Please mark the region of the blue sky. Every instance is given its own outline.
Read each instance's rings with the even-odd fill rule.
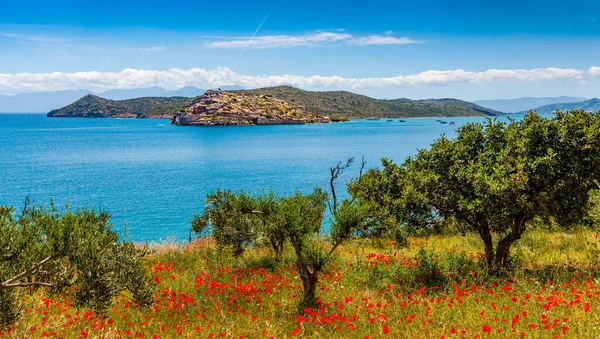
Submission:
[[[234,84],[256,87],[288,83],[302,88],[322,90],[345,89],[378,97],[455,97],[469,100],[529,96],[577,95],[591,97],[600,95],[600,59],[600,3],[596,1],[531,0],[513,1],[263,1],[178,1],[7,1],[2,4],[0,18],[0,94],[12,94],[31,91],[85,88],[95,90],[142,87],[156,85],[171,88],[193,85],[203,88]]]

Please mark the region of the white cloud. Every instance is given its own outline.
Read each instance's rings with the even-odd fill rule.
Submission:
[[[19,40],[23,40],[39,42],[61,42],[65,41],[65,38],[51,37],[36,35],[27,35],[19,33],[9,32],[0,32],[0,36],[7,38],[15,39]]]
[[[156,86],[175,88],[192,85],[202,88],[211,88],[229,85],[239,85],[250,88],[284,85],[291,85],[307,89],[337,89],[382,88],[398,86],[412,86],[425,85],[440,86],[458,83],[482,83],[502,81],[507,82],[524,82],[550,80],[581,79],[585,72],[577,69],[549,68],[510,70],[494,69],[478,72],[459,69],[442,71],[436,70],[429,70],[417,74],[392,77],[362,78],[346,78],[338,76],[328,76],[314,75],[310,76],[294,75],[243,75],[226,68],[219,67],[213,70],[207,70],[202,68],[158,70],[125,69],[119,72],[84,72],[64,73],[60,72],[48,73],[32,73],[0,74],[0,94],[12,94],[25,92],[76,89],[83,88],[98,91],[115,88],[134,88]]]
[[[420,43],[423,41],[417,41],[407,37],[402,37],[398,38],[398,37],[389,36],[371,35],[372,36],[362,37],[356,38],[349,42],[349,43],[357,45],[384,45],[405,44],[409,44]]]
[[[336,32],[317,32],[298,36],[284,35],[271,35],[251,37],[235,37],[227,39],[223,39],[223,37],[218,37],[223,40],[205,42],[205,46],[211,48],[227,48],[254,49],[283,48],[307,46],[320,46],[341,44],[364,45],[384,45],[411,44],[421,42],[405,37],[395,37],[388,35],[384,36],[378,35],[374,35],[363,37],[356,37],[348,33]]]
[[[589,67],[588,73],[593,76],[600,76],[600,67],[594,66],[590,68]]]
[[[155,47],[150,47],[132,48],[126,49],[126,51],[131,52],[154,52],[166,50],[169,48],[162,46],[153,46]]]

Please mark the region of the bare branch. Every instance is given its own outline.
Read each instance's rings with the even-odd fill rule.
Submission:
[[[10,284],[0,284],[0,289],[7,289],[21,287],[34,287],[32,286],[41,287],[54,287],[58,285],[50,283],[42,282],[37,282],[33,281],[35,282],[22,282]]]
[[[354,161],[353,157],[347,160],[346,164],[339,162],[334,166],[330,168],[330,188],[332,194],[333,206],[329,205],[329,208],[332,215],[335,215],[337,208],[337,197],[335,189],[335,181],[344,170],[350,167]]]
[[[54,254],[33,265],[33,266],[17,275],[7,280],[3,283],[0,286],[6,286],[19,279],[24,276],[33,272],[48,262],[59,257],[59,255],[55,254]]]
[[[362,157],[361,163],[361,167],[359,173],[359,177],[358,181],[360,182],[361,179],[363,175],[363,172],[367,162],[366,161],[364,155]]]
[[[20,223],[21,221],[25,216],[29,210],[34,201],[33,200],[30,196],[26,196],[25,200],[23,201],[23,205],[20,216],[19,217],[17,221],[17,223]]]
[[[356,227],[342,238],[337,241],[333,244],[331,249],[327,252],[327,257],[330,257],[341,244],[353,236],[357,230],[364,230],[365,227]],[[376,215],[372,215],[370,214],[368,215],[362,216],[358,222],[358,226],[364,222],[368,219],[371,218],[376,217]]]

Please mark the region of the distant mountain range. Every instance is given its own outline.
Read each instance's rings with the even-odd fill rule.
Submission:
[[[304,108],[309,114],[318,115],[327,115],[331,117],[365,118],[374,117],[390,118],[395,117],[439,117],[462,116],[495,116],[502,113],[488,109],[469,102],[456,99],[441,99],[413,100],[407,99],[381,100],[345,91],[331,91],[325,92],[307,91],[288,86],[279,86],[259,89],[226,91],[233,94],[250,95],[272,97],[287,103]],[[112,100],[89,94],[82,98],[62,108],[51,111],[47,116],[54,117],[126,117],[149,118],[171,118],[176,114],[184,111],[185,107],[191,103],[192,98],[186,97],[145,97],[123,100]],[[231,111],[232,115],[239,113]]]
[[[589,98],[577,97],[561,96],[559,97],[526,97],[514,99],[505,99],[479,100],[473,101],[473,103],[492,109],[507,113],[512,113],[526,111],[542,106],[560,103],[568,103],[586,101]]]
[[[589,112],[593,112],[600,111],[600,99],[595,98],[579,102],[567,103],[559,103],[548,105],[541,106],[534,109],[537,113],[542,114],[546,114],[553,113],[558,110],[563,111],[573,110],[577,109],[581,109]],[[523,111],[522,114],[527,111]]]
[[[121,100],[143,97],[169,97],[173,96],[188,97],[195,97],[203,94],[206,90],[191,86],[187,86],[176,90],[169,90],[159,87],[154,87],[131,89],[115,89],[99,93],[95,93],[86,89],[28,93],[13,95],[0,95],[0,113],[46,113],[50,111],[70,104],[88,94],[92,94],[106,99]],[[244,89],[239,86],[227,86],[222,89],[235,90]]]

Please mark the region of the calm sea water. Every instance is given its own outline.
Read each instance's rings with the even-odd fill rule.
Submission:
[[[376,121],[359,120],[336,124],[229,127],[173,127],[168,120],[50,118],[40,114],[0,114],[0,204],[19,206],[27,195],[39,203],[47,203],[52,198],[59,206],[69,202],[74,206],[85,206],[106,209],[111,213],[113,226],[120,231],[126,221],[130,239],[136,241],[157,241],[169,239],[186,240],[193,215],[202,211],[206,194],[217,188],[244,189],[253,191],[272,188],[278,192],[309,191],[315,186],[327,187],[329,166],[354,156],[358,161],[364,154],[368,167],[376,167],[383,156],[400,163],[419,149],[426,147],[443,133],[451,137],[458,126],[470,121],[483,121],[485,118],[454,118],[456,126],[438,124],[435,118],[409,119],[405,122],[380,120]],[[340,187],[359,172],[358,162],[340,181]]]

